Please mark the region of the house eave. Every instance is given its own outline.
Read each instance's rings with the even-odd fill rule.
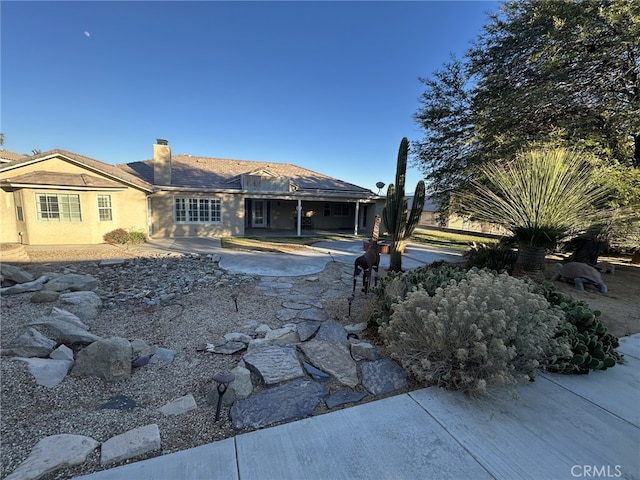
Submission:
[[[17,188],[45,189],[54,190],[64,190],[87,191],[126,191],[128,187],[86,187],[62,185],[57,185],[31,184],[27,183],[5,182],[1,182],[0,186],[4,187]]]
[[[288,192],[276,191],[271,192],[221,188],[217,189],[208,188],[186,187],[162,186],[155,186],[154,193],[159,193],[164,191],[169,192],[228,194],[241,195],[247,197],[258,198],[297,199],[314,199],[325,200],[329,198],[341,199],[364,200],[368,200],[373,201],[382,197],[371,193],[361,192],[345,192],[316,190]]]

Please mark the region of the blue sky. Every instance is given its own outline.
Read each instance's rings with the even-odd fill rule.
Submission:
[[[393,183],[400,138],[419,139],[423,134],[413,120],[423,88],[417,77],[429,77],[455,54],[461,57],[487,22],[486,12],[496,13],[500,3],[487,1],[341,2],[288,1],[238,2],[23,2],[1,1],[1,130],[5,136],[5,149],[22,153],[60,148],[113,164],[150,159],[156,138],[168,139],[174,154],[293,163],[377,191],[376,182]],[[407,171],[407,191],[412,192],[421,176],[416,168]]]

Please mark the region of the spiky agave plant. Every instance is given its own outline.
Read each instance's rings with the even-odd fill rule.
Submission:
[[[472,180],[470,191],[461,197],[461,209],[477,220],[502,225],[511,231],[518,244],[518,256],[514,269],[514,275],[525,276],[538,280],[544,280],[545,249],[550,248],[568,235],[586,227],[602,213],[602,206],[607,192],[596,183],[593,171],[581,153],[560,148],[542,148],[523,152],[517,155],[514,161],[505,164],[491,163],[480,168],[480,180]]]
[[[382,216],[385,226],[391,237],[389,270],[398,272],[402,270],[402,252],[404,245],[413,232],[418,223],[424,206],[425,196],[425,188],[424,181],[419,181],[415,190],[411,211],[408,210],[408,203],[405,194],[405,183],[408,153],[408,140],[405,136],[401,141],[398,154],[395,184],[390,184],[387,191],[386,205],[383,209]]]

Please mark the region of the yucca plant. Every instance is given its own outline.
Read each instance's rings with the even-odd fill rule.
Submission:
[[[461,209],[477,220],[502,225],[512,232],[518,245],[518,256],[514,269],[514,276],[525,276],[538,280],[544,280],[545,249],[553,247],[558,241],[585,228],[601,214],[606,191],[596,183],[593,171],[580,153],[560,148],[542,148],[519,153],[513,161],[506,164],[491,163],[480,168],[480,177],[472,181],[470,191],[461,197]]]

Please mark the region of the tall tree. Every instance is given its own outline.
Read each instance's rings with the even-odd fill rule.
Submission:
[[[422,167],[430,189],[442,198],[447,199],[450,192],[466,184],[474,167],[485,162],[511,158],[522,149],[544,145],[579,147],[595,154],[605,166],[623,168],[640,168],[640,3],[626,0],[515,0],[503,4],[500,14],[491,16],[483,32],[465,56],[465,62],[451,62],[429,80],[421,79],[427,87],[415,116],[425,133],[424,140],[415,142],[416,162]],[[438,149],[438,145],[464,145],[465,151]]]

